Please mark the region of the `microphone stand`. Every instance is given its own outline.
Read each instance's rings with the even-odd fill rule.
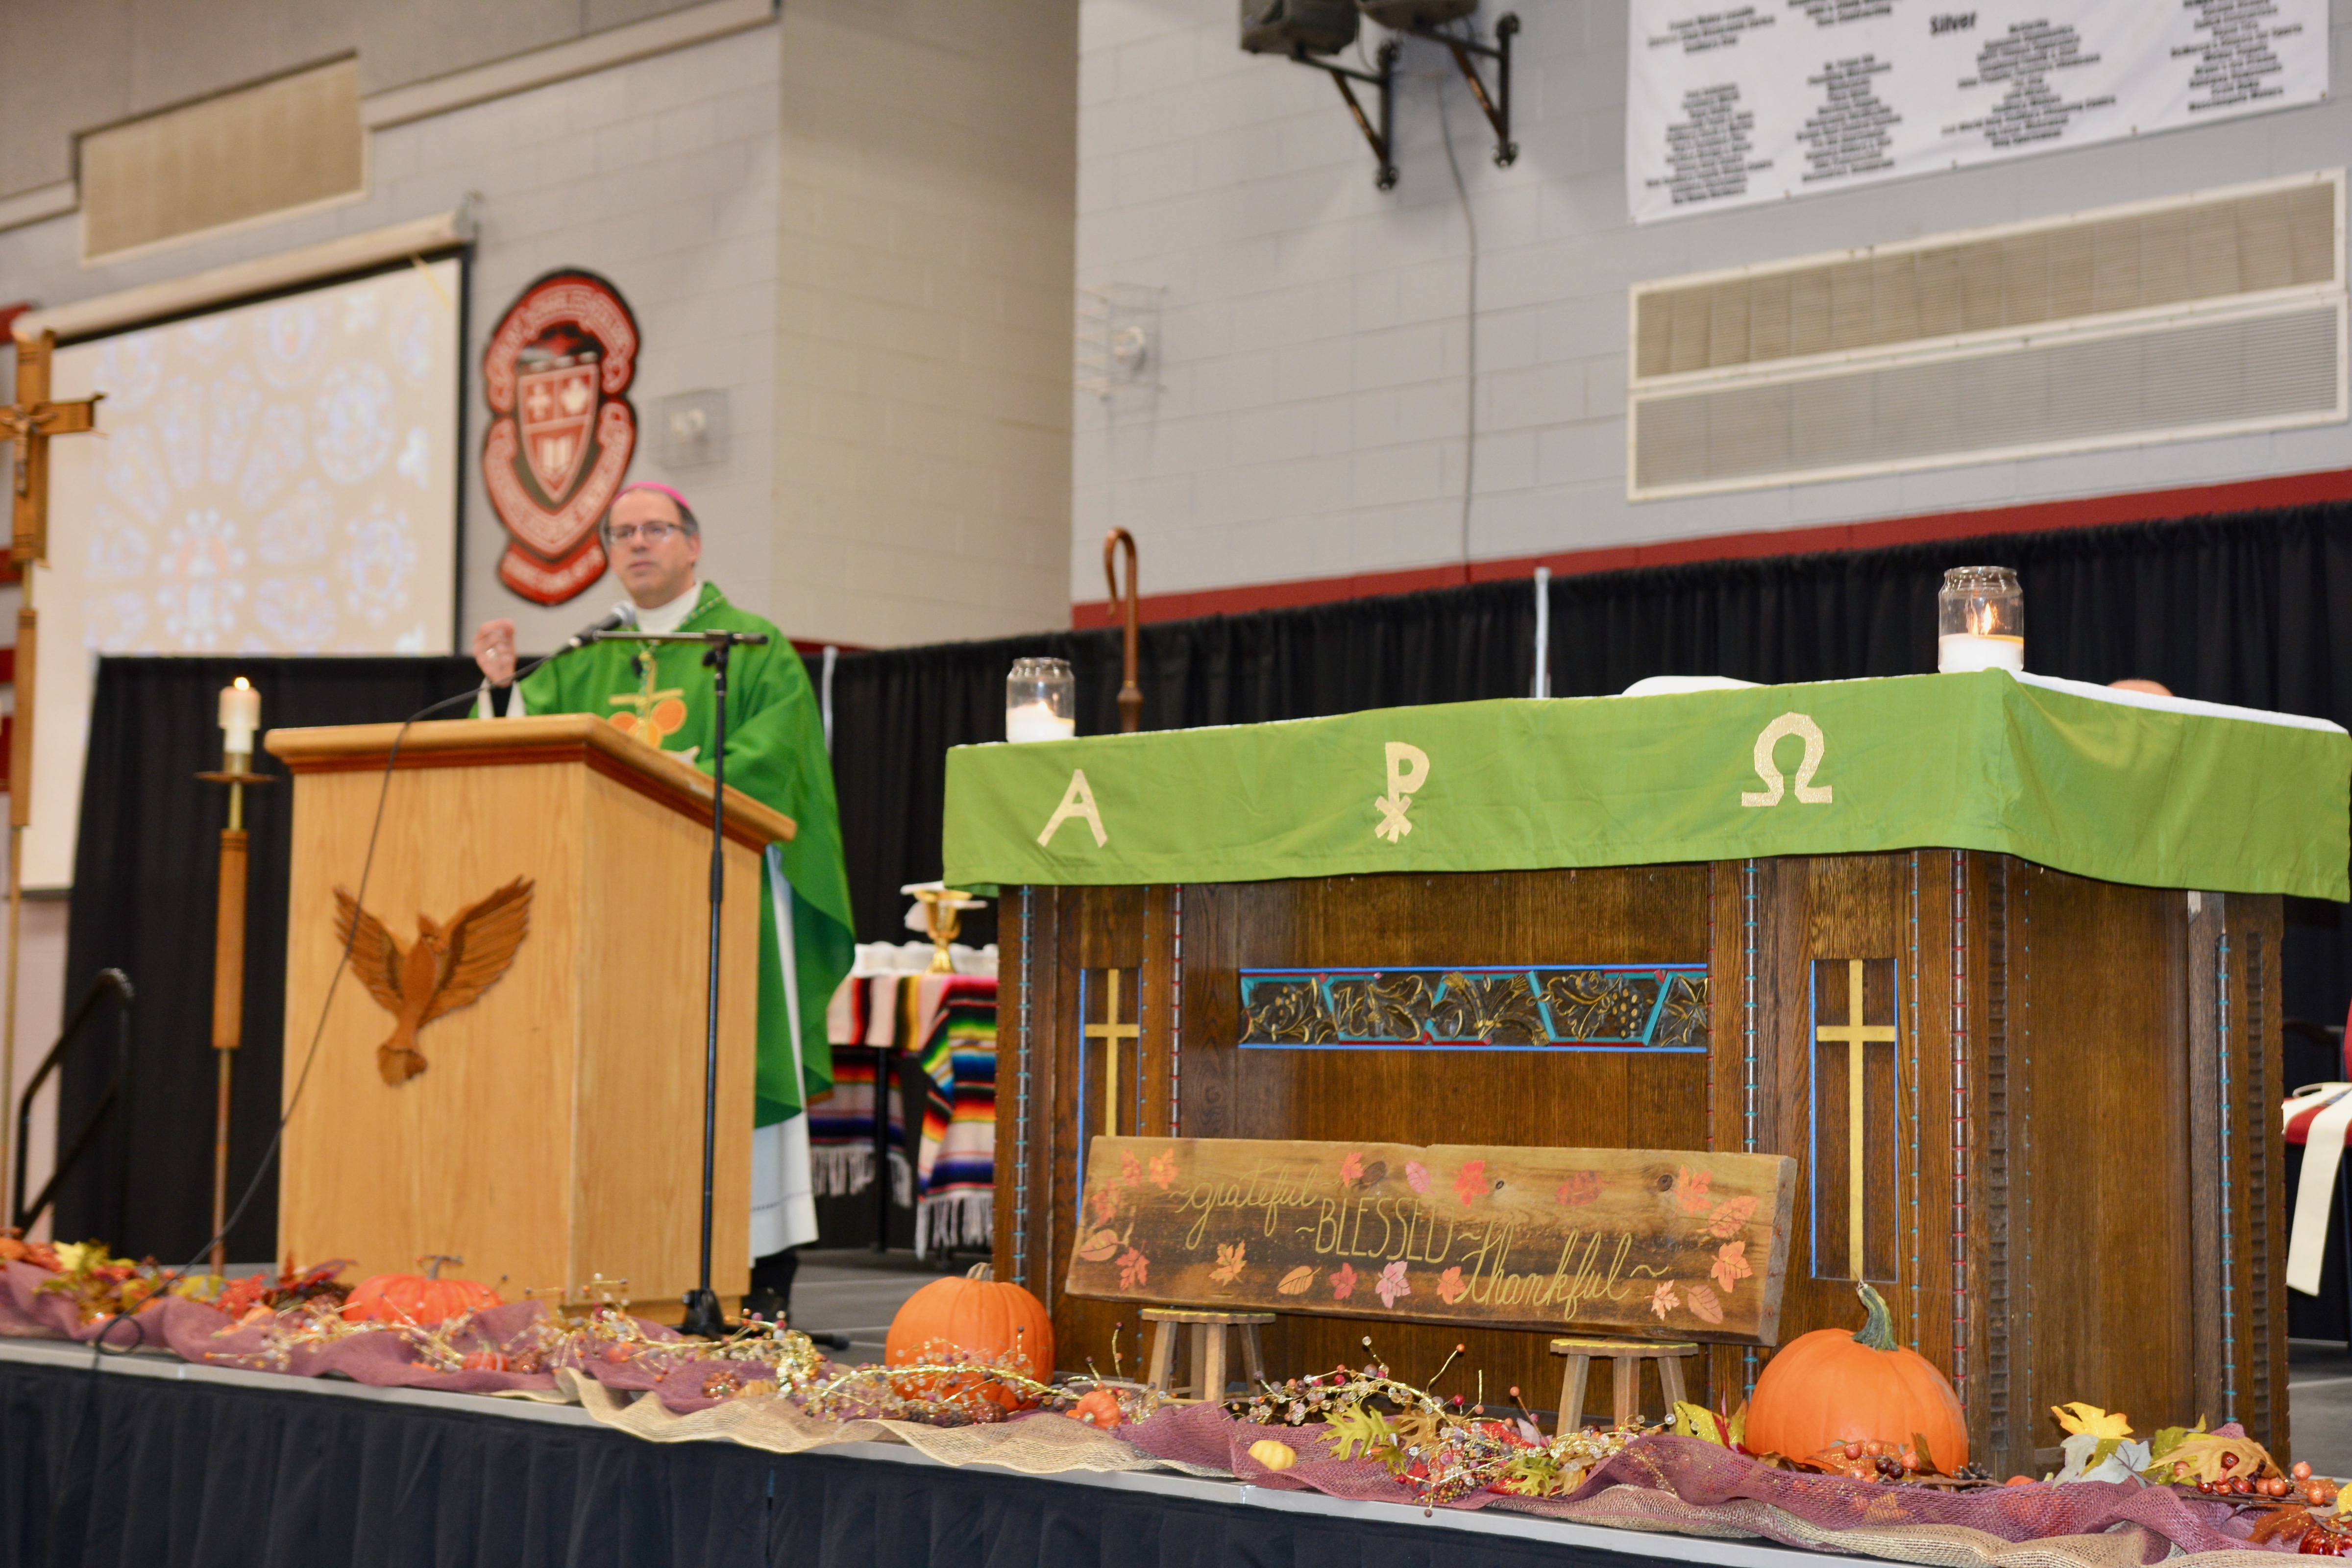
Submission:
[[[589,640],[703,645],[702,665],[713,670],[714,715],[712,841],[709,882],[709,909],[705,1054],[705,1089],[698,1287],[686,1297],[680,1331],[689,1337],[721,1339],[730,1330],[711,1285],[719,1047],[721,910],[724,895],[724,813],[727,680],[730,657],[735,645],[767,645],[767,635],[720,630],[665,634],[599,629],[588,634]],[[790,941],[790,932],[780,932],[780,940]]]

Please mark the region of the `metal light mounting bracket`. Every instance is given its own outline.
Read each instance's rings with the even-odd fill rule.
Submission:
[[[1384,192],[1395,187],[1400,173],[1393,160],[1392,82],[1400,45],[1392,38],[1382,43],[1376,55],[1377,74],[1362,72],[1309,57],[1303,46],[1294,48],[1291,57],[1296,62],[1328,72],[1376,158],[1376,187]],[[1361,82],[1379,89],[1379,126],[1376,132],[1349,82]],[[1505,100],[1507,106],[1507,58],[1506,54],[1504,69]],[[1485,102],[1485,92],[1480,89],[1480,100]]]
[[[1498,167],[1510,167],[1515,162],[1519,150],[1511,136],[1511,73],[1512,42],[1521,25],[1516,13],[1507,13],[1496,23],[1496,43],[1492,46],[1418,25],[1410,32],[1447,47],[1497,137],[1494,161]],[[1497,62],[1497,80],[1491,96],[1472,57],[1483,57]]]

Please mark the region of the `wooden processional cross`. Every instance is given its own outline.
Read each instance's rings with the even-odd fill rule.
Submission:
[[[16,397],[14,405],[0,406],[0,435],[11,444],[13,474],[11,559],[22,575],[23,586],[14,670],[15,712],[9,763],[11,830],[20,830],[29,822],[32,712],[36,627],[29,566],[46,563],[48,479],[48,441],[52,437],[94,432],[97,396],[55,402],[49,397],[55,332],[16,337]],[[10,946],[12,975],[15,948],[13,933]]]
[[[13,676],[15,704],[8,763],[9,821],[8,928],[6,942],[5,1020],[0,1020],[0,1085],[13,1085],[21,901],[21,835],[28,824],[32,790],[33,707],[37,626],[29,566],[46,563],[49,438],[95,431],[95,407],[100,396],[53,402],[49,395],[55,332],[16,337],[16,394],[15,404],[0,406],[0,437],[5,437],[11,450],[12,531],[10,552],[22,582]],[[0,1118],[0,1173],[9,1169],[11,1119]]]
[[[1814,1037],[1818,1043],[1843,1043],[1847,1048],[1847,1161],[1848,1258],[1853,1279],[1865,1279],[1865,1186],[1866,1183],[1865,1085],[1866,1044],[1875,1042],[1893,1044],[1899,1037],[1895,1025],[1864,1025],[1864,960],[1847,960],[1848,1005],[1844,1025],[1815,1025]]]
[[[1139,1024],[1121,1023],[1120,994],[1121,971],[1111,969],[1105,972],[1104,990],[1105,1001],[1104,1023],[1083,1025],[1082,1033],[1085,1037],[1103,1040],[1105,1047],[1103,1134],[1118,1136],[1118,1061],[1123,1041],[1139,1040]]]

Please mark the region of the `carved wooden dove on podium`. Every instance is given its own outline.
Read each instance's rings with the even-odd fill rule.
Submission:
[[[346,889],[336,887],[338,939],[348,947],[352,971],[377,1002],[396,1017],[394,1034],[377,1049],[379,1069],[386,1084],[398,1086],[428,1066],[417,1047],[418,1030],[436,1018],[474,1002],[507,972],[526,932],[534,881],[519,878],[456,914],[445,926],[419,912],[417,942],[404,948]]]

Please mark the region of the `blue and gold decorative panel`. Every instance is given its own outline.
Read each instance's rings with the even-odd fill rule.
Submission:
[[[1267,1048],[1412,1048],[1702,1052],[1708,1045],[1708,977],[1704,963],[1366,969],[1241,969],[1242,1047]]]

